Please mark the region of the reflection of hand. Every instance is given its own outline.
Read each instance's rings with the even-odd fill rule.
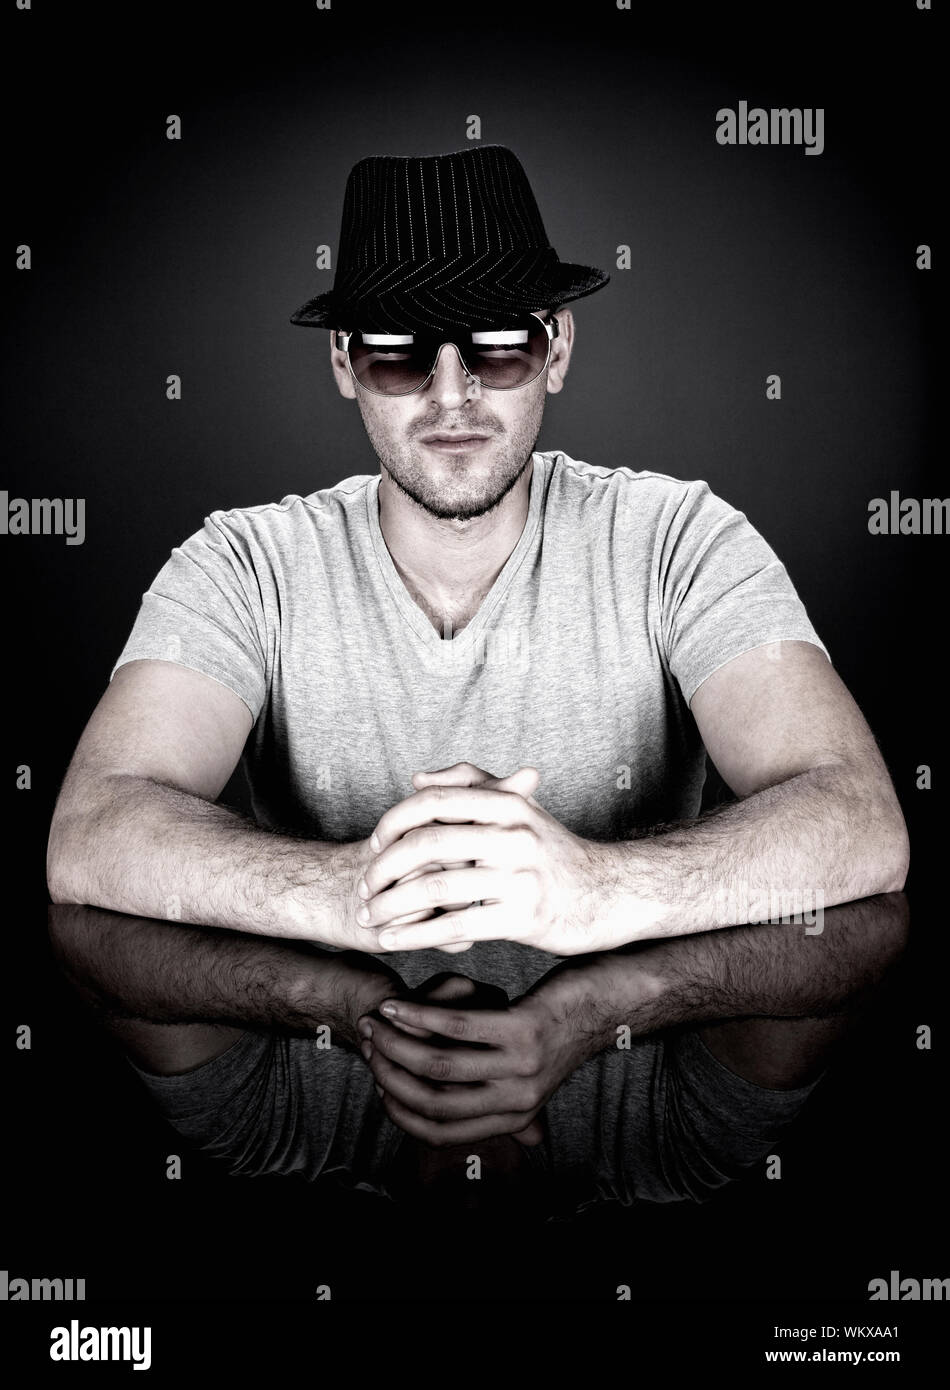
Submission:
[[[357,1025],[360,1017],[376,1009],[383,1000],[406,989],[403,979],[381,959],[353,951],[343,951],[335,953],[318,953],[302,959],[287,990],[285,1024],[310,1031],[331,1021],[333,1032],[352,1045],[358,1046],[361,1040]]]
[[[541,990],[508,1006],[484,994],[487,988],[459,976],[450,976],[423,999],[411,996],[386,1000],[387,1014],[359,1020],[363,1051],[381,1091],[389,1118],[407,1133],[436,1147],[476,1141],[499,1135],[513,1134],[524,1144],[538,1144],[544,1136],[538,1113],[562,1080],[591,1055],[590,1039],[573,1025],[557,999],[546,1000]]]
[[[485,783],[483,771],[464,763],[426,776],[420,790],[384,813],[369,844],[380,845],[357,890],[366,902],[357,920],[378,932],[381,949],[466,948],[475,940],[512,939],[565,957],[613,945],[602,921],[603,847],[573,834],[532,799],[538,773],[527,767],[508,778]],[[448,908],[432,920],[394,926],[399,918],[438,907]],[[433,872],[431,863],[450,866]]]

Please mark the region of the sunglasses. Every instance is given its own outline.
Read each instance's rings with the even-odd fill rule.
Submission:
[[[448,342],[455,346],[466,374],[477,379],[481,386],[494,390],[513,390],[527,385],[539,377],[549,363],[552,342],[559,334],[558,319],[553,316],[545,321],[532,312],[505,322],[504,326],[460,328],[436,332],[391,334],[359,331],[335,333],[335,346],[346,353],[349,369],[356,382],[369,391],[383,395],[405,395],[421,390],[434,374],[441,347]]]

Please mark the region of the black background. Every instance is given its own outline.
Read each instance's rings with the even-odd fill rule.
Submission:
[[[89,1299],[307,1299],[326,1282],[337,1299],[602,1299],[628,1282],[636,1299],[865,1300],[868,1280],[893,1268],[918,1277],[947,1276],[940,1128],[946,922],[941,890],[946,768],[940,674],[946,648],[941,537],[868,535],[868,500],[894,490],[920,499],[947,492],[936,460],[938,381],[940,18],[904,0],[864,10],[806,4],[615,9],[615,4],[449,6],[275,3],[263,7],[38,3],[3,15],[13,106],[7,155],[8,229],[34,256],[8,293],[3,380],[6,433],[2,484],[12,496],[85,497],[86,543],[68,547],[62,537],[0,537],[7,578],[7,718],[12,765],[31,765],[32,791],[7,790],[6,1227],[0,1265],[23,1275],[85,1274]],[[705,1208],[598,1209],[571,1223],[530,1228],[459,1218],[457,1230],[412,1230],[385,1200],[288,1179],[230,1180],[190,1153],[185,1181],[165,1180],[165,1155],[182,1150],[106,1041],[89,1026],[47,961],[44,859],[49,816],[70,755],[128,634],[143,592],[170,551],[213,509],[252,505],[378,470],[354,403],[339,398],[327,367],[328,334],[289,325],[289,313],[332,280],[312,267],[314,246],[337,241],[346,173],[366,153],[421,154],[465,147],[469,114],[481,116],[483,141],[511,145],[524,164],[559,255],[610,270],[610,286],[574,306],[578,339],[565,391],[550,399],[539,444],[592,463],[699,477],[746,513],[784,560],[813,621],[879,740],[912,830],[912,943],[892,993],[783,1147],[783,1181],[754,1177]],[[825,149],[718,146],[714,113],[743,99],[751,105],[825,108]],[[918,244],[934,245],[935,270],[915,269]],[[934,1027],[934,1051],[916,1050],[917,1024]],[[31,1024],[32,1051],[15,1050],[15,1026]],[[167,114],[182,116],[183,140],[165,140]],[[783,400],[766,401],[766,376],[781,374]],[[165,400],[168,374],[183,377],[183,400]],[[916,769],[932,766],[934,790],[916,790]],[[631,245],[632,269],[616,270],[616,247]]]

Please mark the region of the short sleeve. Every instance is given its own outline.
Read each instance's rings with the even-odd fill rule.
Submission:
[[[688,704],[699,685],[714,671],[742,653],[771,642],[786,640],[807,641],[819,647],[830,661],[828,650],[817,634],[783,563],[743,513],[712,492],[705,481],[688,482],[660,544],[658,578],[663,631],[668,663]]]
[[[241,538],[216,519],[221,513],[206,517],[202,528],[174,549],[143,597],[131,633],[110,675],[110,680],[119,666],[136,659],[157,659],[175,662],[221,682],[242,699],[256,722],[266,695],[266,623],[259,583]]]

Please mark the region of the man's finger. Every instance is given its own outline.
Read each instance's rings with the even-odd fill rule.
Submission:
[[[489,786],[494,789],[514,792],[527,799],[531,798],[540,781],[540,774],[536,768],[529,766],[523,767],[504,777],[497,777],[471,763],[463,762],[444,769],[415,772],[412,778],[413,785],[418,789],[437,783],[456,786],[477,785]]]
[[[544,1142],[544,1129],[539,1117],[535,1117],[525,1130],[514,1133],[512,1137],[516,1139],[525,1146],[536,1146]]]
[[[435,820],[448,823],[473,821],[482,824],[514,825],[524,823],[528,805],[523,798],[515,793],[493,790],[478,786],[453,787],[435,784],[413,794],[389,809],[382,816],[370,838],[370,847],[377,853],[411,830]]]
[[[438,1034],[455,1042],[485,1044],[498,1048],[510,1045],[513,1029],[512,1011],[507,1010],[446,1008],[437,1004],[421,1003],[400,998],[389,998],[381,1002],[378,1011],[383,1018],[404,1023]]]
[[[493,786],[498,790],[513,792],[537,805],[532,799],[533,794],[540,782],[540,774],[536,768],[530,766],[518,769],[515,773],[486,785]]]
[[[422,1117],[444,1123],[513,1111],[517,1102],[517,1083],[511,1079],[477,1086],[436,1087],[403,1068],[393,1064],[374,1048],[369,1065],[376,1080],[386,1093]]]
[[[511,1056],[501,1048],[440,1046],[434,1037],[424,1041],[406,1034],[377,1018],[373,1021],[372,1044],[374,1055],[378,1052],[387,1059],[431,1084],[460,1085],[510,1079],[514,1074]]]
[[[523,911],[514,913],[499,903],[480,906],[470,906],[460,911],[451,911],[416,925],[408,925],[393,929],[389,924],[380,929],[376,947],[383,952],[404,951],[426,949],[443,949],[446,945],[497,940],[517,940],[525,930]]]
[[[364,901],[357,913],[357,921],[364,927],[381,928],[399,917],[440,909],[445,912],[461,910],[476,902],[491,901],[505,901],[512,906],[518,894],[528,891],[523,877],[491,867],[448,869],[430,873],[379,891]],[[446,940],[469,939],[445,937]]]
[[[406,1133],[436,1148],[478,1141],[502,1135],[512,1135],[525,1132],[525,1113],[502,1114],[442,1123],[421,1117],[394,1098],[385,1093],[382,1102],[391,1120]],[[526,1127],[530,1133],[530,1124]]]
[[[494,825],[454,824],[449,825],[431,823],[413,830],[390,845],[367,864],[357,890],[360,897],[366,898],[399,881],[412,882],[424,872],[441,866],[448,868],[480,862],[499,867],[516,864],[525,856],[525,846],[519,843],[519,836]]]
[[[412,777],[413,785],[418,789],[437,783],[452,786],[467,786],[478,785],[490,780],[496,780],[493,774],[484,770],[469,762],[459,762],[449,767],[431,771],[416,771]]]

